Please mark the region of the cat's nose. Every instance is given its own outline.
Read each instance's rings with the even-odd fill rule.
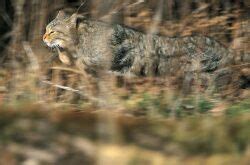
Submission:
[[[47,34],[44,34],[43,36],[43,40],[45,40],[47,38]]]

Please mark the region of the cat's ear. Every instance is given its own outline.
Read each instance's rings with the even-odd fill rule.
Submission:
[[[70,20],[71,24],[76,26],[77,27],[80,21],[85,19],[86,18],[82,15],[75,13],[70,17]]]
[[[67,15],[63,10],[60,10],[57,15],[56,18],[59,19],[64,19],[68,16]]]

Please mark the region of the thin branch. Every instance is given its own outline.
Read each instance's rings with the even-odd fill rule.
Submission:
[[[51,67],[48,69],[58,70],[67,71],[79,74],[84,75],[85,75],[85,74],[78,70],[64,67],[56,66],[55,67]]]
[[[229,66],[233,68],[238,67],[246,66],[250,65],[250,63],[242,63],[244,64],[234,65]]]
[[[53,86],[53,87],[69,91],[75,93],[76,93],[91,101],[100,103],[101,101],[98,99],[94,97],[90,96],[85,93],[85,94],[81,91],[70,87],[57,84],[54,83],[46,80],[44,80],[40,82],[42,82],[42,83]]]
[[[70,87],[65,86],[52,83],[53,82],[43,80],[42,82],[46,84],[51,85],[57,88],[63,89],[69,91],[77,93],[81,95],[81,94],[80,90],[77,90]]]
[[[137,0],[137,1],[131,4],[127,1],[123,3],[121,3],[123,4],[119,6],[114,9],[113,9],[107,14],[100,18],[101,19],[102,19],[107,16],[115,14],[126,8],[131,8],[136,6],[140,4],[146,2],[143,0]]]
[[[78,14],[80,9],[82,9],[80,8],[86,4],[86,0],[84,0],[78,8],[76,12]]]

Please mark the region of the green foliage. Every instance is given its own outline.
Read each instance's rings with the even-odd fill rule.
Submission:
[[[200,113],[205,113],[212,109],[214,106],[214,104],[210,101],[207,100],[203,98],[201,98],[198,103],[198,109]]]
[[[197,99],[197,98],[190,96],[184,99],[178,99],[178,97],[172,97],[171,99],[167,99],[167,94],[151,95],[147,93],[145,93],[140,97],[142,97],[140,101],[139,101],[137,105],[137,109],[144,111],[145,113],[154,111],[154,114],[163,115],[161,116],[167,117],[171,115],[172,113],[174,116],[181,117],[187,116],[189,115],[202,114],[206,113],[214,107],[214,103],[208,99],[207,99],[203,97]]]
[[[246,100],[245,100],[233,105],[226,110],[226,114],[232,116],[239,115],[243,115],[247,113],[250,113],[250,100],[248,99]]]
[[[139,110],[142,110],[147,113],[148,112],[150,112],[156,115],[159,114],[165,116],[169,116],[170,112],[171,114],[171,109],[169,107],[168,103],[164,97],[164,95],[160,94],[156,96],[151,95],[147,93],[144,93],[141,100],[137,103],[139,104],[137,105]]]

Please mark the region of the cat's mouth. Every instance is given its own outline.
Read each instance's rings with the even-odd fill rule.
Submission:
[[[58,51],[62,52],[66,49],[64,48],[58,44],[48,43],[46,43],[46,45],[54,50],[60,50]]]
[[[53,52],[54,51],[64,52],[65,50],[65,49],[58,45],[52,45],[54,46],[50,46],[48,47],[52,48]]]
[[[48,47],[52,48],[56,48],[61,50],[64,49],[64,42],[59,40],[49,41],[51,42],[44,40],[45,43]]]
[[[54,48],[61,50],[64,48],[62,47],[58,44],[52,44],[51,47]]]

